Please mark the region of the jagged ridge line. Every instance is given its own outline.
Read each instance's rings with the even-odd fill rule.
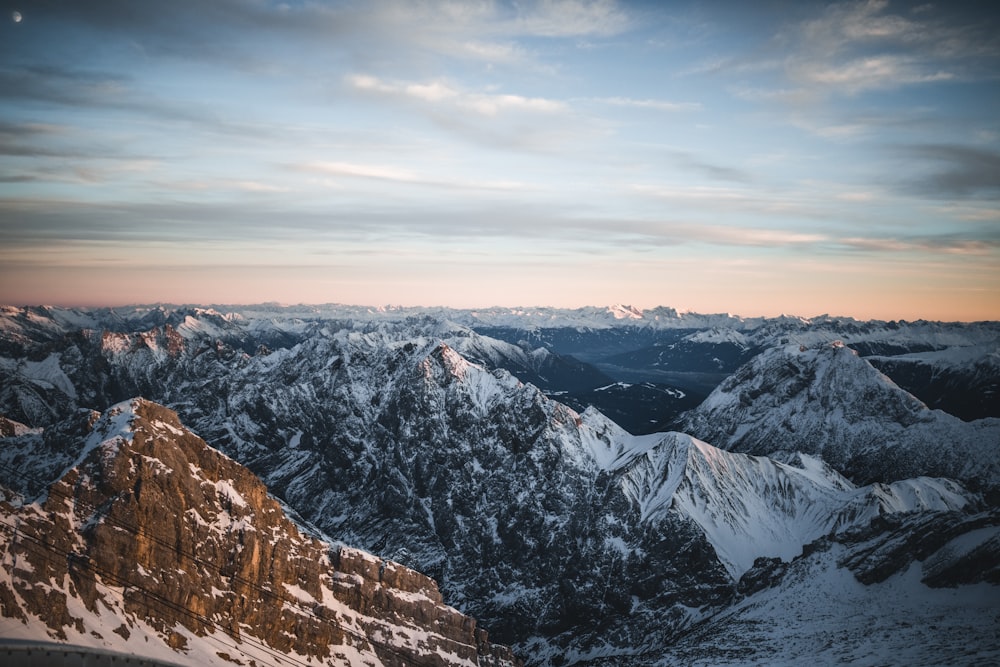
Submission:
[[[310,663],[305,663],[298,659],[280,652],[251,634],[236,636],[225,627],[205,616],[198,614],[159,594],[148,590],[142,585],[128,581],[104,569],[94,565],[93,560],[88,558],[86,564],[87,568],[121,586],[137,589],[146,597],[157,601],[166,607],[219,630],[238,642],[245,642],[277,658],[308,667]],[[379,642],[359,633],[353,632],[337,623],[309,614],[321,622],[327,622],[345,631],[345,633],[372,644],[377,645],[408,663],[421,666],[426,664],[399,652],[396,648]],[[0,521],[0,529],[6,529],[14,537],[18,536],[32,541],[38,545],[61,556],[70,557],[77,554],[73,551],[65,551],[37,537],[20,531],[6,522]],[[218,637],[213,638],[228,647],[238,651],[251,660],[255,658],[248,654],[236,645],[228,644]],[[111,593],[115,595],[125,603],[124,598],[106,583],[95,579],[95,585],[102,585]],[[50,562],[61,562],[49,558]]]
[[[148,590],[142,586],[125,580],[93,563],[91,558],[86,561],[86,567],[102,577],[101,581],[94,579],[95,585],[102,585],[111,593],[117,595],[124,605],[125,599],[102,579],[107,579],[124,587],[138,589],[146,598],[155,600],[167,608],[204,623],[223,632],[238,642],[243,641],[277,658],[308,667],[309,665],[293,657],[281,653],[264,643],[259,643],[251,634],[244,638],[234,636],[229,630],[208,618],[184,607],[161,595]],[[20,537],[28,540],[48,551],[59,556],[65,556],[68,560],[77,553],[72,551],[66,551],[36,536],[25,533],[0,520],[0,530],[5,529],[15,538]],[[249,659],[255,658],[236,646],[215,637],[220,643],[241,653]],[[47,558],[50,562],[60,563],[63,561]],[[35,550],[36,555],[43,553]]]
[[[276,591],[262,587],[252,581],[235,574],[230,576],[222,575],[220,566],[204,560],[192,553],[176,549],[175,545],[153,535],[144,532],[142,528],[113,519],[106,514],[101,519],[112,525],[117,526],[136,536],[144,536],[160,547],[171,552],[189,557],[195,564],[202,565],[235,582],[242,583],[248,587],[268,596],[279,602],[291,605],[317,621],[335,626],[347,634],[380,647],[411,664],[423,666],[427,663],[419,662],[392,645],[386,644],[340,624],[335,618],[328,619],[317,616],[313,610],[303,606],[301,601],[295,598],[286,598]],[[96,505],[79,500],[69,494],[50,488],[48,493],[74,502],[74,506],[79,506],[97,512],[100,508]],[[3,463],[0,467],[15,472],[19,472]],[[441,635],[441,639],[455,643],[459,642]],[[39,482],[39,478],[26,473],[22,474]]]
[[[424,667],[429,664],[418,660],[402,652],[396,647],[382,642],[343,625],[334,618],[327,619],[316,615],[312,609],[305,607],[301,601],[296,598],[286,598],[274,590],[265,588],[236,574],[229,576],[221,574],[221,566],[209,561],[205,561],[191,552],[176,549],[175,545],[146,532],[140,527],[113,519],[107,515],[103,515],[101,519],[111,525],[117,526],[134,535],[145,537],[158,546],[170,552],[189,557],[196,564],[202,565],[235,582],[241,583],[280,602],[288,604],[300,610],[310,617],[320,622],[332,625],[351,636],[380,647],[413,665]],[[53,488],[54,484],[48,489],[49,495],[55,495],[64,499],[73,501],[74,505],[97,512],[100,508],[94,504],[79,500],[70,494]],[[0,468],[19,474],[40,483],[40,478],[29,473],[25,473],[0,462]],[[465,646],[459,641],[440,635],[440,639]],[[312,539],[318,539],[308,535]]]

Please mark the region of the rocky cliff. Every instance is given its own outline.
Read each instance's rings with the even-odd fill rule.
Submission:
[[[369,665],[519,665],[508,649],[490,643],[487,633],[471,618],[446,605],[434,580],[396,563],[303,534],[250,471],[211,448],[181,425],[174,413],[154,403],[137,399],[82,418],[61,433],[79,433],[75,442],[35,435],[32,458],[4,462],[5,500],[0,505],[0,588],[5,636],[52,638],[77,644],[106,645],[141,655],[164,656],[193,663]],[[33,503],[25,500],[69,451],[76,457]]]
[[[963,516],[977,511],[983,500],[950,479],[910,479],[890,468],[892,484],[853,483],[815,456],[780,452],[780,460],[723,451],[681,432],[633,437],[596,411],[575,412],[504,371],[470,362],[467,356],[494,363],[511,349],[431,319],[384,321],[282,320],[268,323],[205,311],[152,312],[139,330],[116,325],[103,330],[67,327],[45,337],[37,332],[46,313],[17,314],[25,323],[19,356],[0,359],[0,403],[15,416],[40,415],[31,425],[50,424],[55,414],[73,417],[38,434],[22,426],[0,451],[0,460],[23,465],[43,450],[55,475],[76,462],[75,450],[62,447],[75,432],[88,433],[93,415],[77,408],[107,406],[123,394],[142,392],[167,404],[211,444],[256,472],[276,496],[331,536],[433,576],[448,601],[483,622],[533,664],[649,664],[680,638],[740,603],[744,572],[757,572],[757,558],[775,559],[774,578],[816,539],[865,526],[888,514]],[[784,398],[803,415],[818,412],[824,420],[815,432],[837,428],[837,448],[872,443],[853,439],[852,414],[814,409],[858,401],[850,393],[879,375],[852,354],[844,365],[864,373],[830,371],[808,391],[809,366],[792,364],[791,382],[761,404],[777,411]],[[753,410],[735,427],[758,428]],[[889,421],[887,434],[904,428]]]
[[[802,452],[817,455],[857,483],[886,482],[922,475],[951,477],[979,489],[994,490],[1000,485],[1000,419],[989,418],[968,422],[938,410],[933,410],[898,386],[851,349],[838,342],[808,347],[795,345],[773,348],[753,359],[724,381],[699,407],[684,415],[683,430],[725,449],[762,455]]]

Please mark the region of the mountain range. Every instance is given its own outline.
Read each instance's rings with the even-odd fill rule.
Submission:
[[[1000,424],[989,401],[965,419],[931,408],[873,366],[929,353],[958,379],[968,372],[986,389],[1000,338],[1000,323],[860,322],[838,318],[747,319],[629,308],[513,311],[466,311],[255,306],[225,309],[148,307],[117,310],[5,308],[0,316],[0,425],[7,516],[41,526],[54,489],[95,453],[93,424],[121,423],[120,414],[155,413],[156,440],[184,443],[198,433],[206,450],[262,481],[260,501],[270,497],[304,530],[361,558],[430,577],[419,588],[436,604],[451,604],[514,650],[475,648],[483,655],[541,665],[588,664],[654,665],[699,659],[714,664],[804,659],[816,648],[778,632],[760,633],[748,644],[746,628],[785,623],[781,606],[811,586],[817,603],[797,605],[797,637],[816,636],[831,620],[819,601],[836,592],[843,609],[864,604],[880,585],[899,606],[884,605],[888,627],[919,626],[949,605],[979,612],[949,615],[948,637],[914,657],[916,663],[989,661],[998,657],[996,587],[1000,582],[997,498]],[[602,413],[599,398],[614,389],[624,412],[639,389],[675,399],[701,393],[700,403],[616,422]],[[851,650],[890,656],[895,645],[912,651],[908,632],[883,632],[872,623],[851,625]],[[116,623],[172,646],[167,622],[151,610],[111,604]],[[238,522],[223,493],[161,503],[176,518],[202,503],[223,503],[204,523]],[[202,580],[197,614],[232,607],[233,580]],[[259,628],[261,618],[248,616],[245,629],[270,650],[318,657]],[[61,638],[58,621],[46,620],[18,593],[25,626]],[[169,466],[185,488],[221,484],[178,462]],[[9,590],[36,586],[31,573],[13,566],[8,555],[2,572]],[[199,521],[169,529],[152,521],[154,535],[174,530],[200,555]],[[126,487],[86,490],[95,506],[116,507]],[[241,563],[236,540],[209,545],[217,561]],[[58,590],[76,605],[94,613],[76,583]],[[193,623],[183,636],[224,636]],[[92,560],[106,549],[80,533]],[[131,651],[121,634],[100,641]],[[381,608],[370,616],[384,623],[399,620]],[[74,532],[54,523],[33,534]],[[293,581],[318,602],[325,593]],[[964,641],[966,656],[951,653]]]

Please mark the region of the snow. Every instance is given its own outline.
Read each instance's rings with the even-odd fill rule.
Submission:
[[[840,469],[851,470],[855,480],[889,479],[930,474],[965,480],[976,478],[995,485],[1000,479],[1000,461],[995,454],[1000,438],[1000,419],[984,419],[968,422],[938,410],[932,410],[895,384],[849,348],[827,343],[801,352],[797,345],[788,345],[764,351],[718,386],[696,409],[685,414],[684,429],[725,449],[770,455],[781,450],[800,450],[819,455]]]
[[[309,605],[313,605],[317,604],[316,599],[309,593],[296,584],[291,584],[283,581],[283,586],[290,595],[300,602]]]
[[[967,504],[969,496],[959,486],[926,477],[858,488],[813,455],[774,461],[726,452],[682,434],[657,434],[633,438],[594,410],[578,415],[547,405],[549,452],[530,452],[529,456],[557,453],[559,462],[575,475],[606,471],[605,480],[620,480],[642,521],[650,523],[679,516],[699,524],[734,579],[761,554],[791,560],[814,538],[861,523],[879,512],[955,509]],[[413,315],[414,309],[382,308],[349,331],[330,325],[322,345],[310,349],[331,352],[316,361],[327,373],[317,373],[312,382],[341,382],[345,397],[346,419],[365,424],[380,410],[373,401],[396,392],[402,379],[389,363],[365,364],[364,355],[410,355],[401,366],[410,371],[410,358],[433,353],[443,341],[440,354],[426,360],[428,398],[441,410],[456,405],[476,417],[496,414],[496,407],[515,394],[523,401],[542,401],[534,389],[521,387],[509,374],[489,372],[461,355],[475,352],[477,361],[519,354],[529,362],[543,355],[480,336],[462,327],[500,320],[523,327],[559,325],[570,321],[578,329],[618,326],[697,327],[711,320],[669,310],[616,307],[570,311],[543,309],[476,311],[471,318],[458,313],[448,321],[395,328],[385,325]],[[260,308],[259,312],[225,313],[222,323],[212,311],[189,311],[186,335],[210,335],[206,317],[217,331],[272,331],[272,322],[285,322],[289,312],[301,312],[306,319],[286,326],[288,331],[306,331],[325,312],[354,313],[349,307],[274,309]],[[308,406],[303,412],[327,409],[316,401],[314,385],[299,379],[296,367],[316,341],[305,341],[298,347],[252,358],[241,380],[263,371],[290,376],[286,391],[261,394],[276,411],[296,403]],[[301,449],[306,427],[321,421],[282,425],[267,436],[297,452],[282,451],[272,479],[290,479],[285,491],[306,489],[321,461],[317,453]],[[699,343],[756,344],[777,330],[758,331],[759,323],[721,315],[713,327],[688,338]],[[230,501],[234,515],[222,511],[210,524],[196,511],[192,519],[215,528],[249,525],[233,519],[246,502],[229,479],[211,483],[218,497]],[[228,429],[234,452],[250,452],[260,425],[234,410],[234,417],[219,420],[220,431]],[[130,438],[129,426],[108,418],[94,446],[116,447],[115,435]],[[54,387],[60,379],[53,373],[51,356],[32,371]],[[497,472],[470,454],[463,462],[476,477]],[[824,413],[828,423],[837,426],[851,417],[838,407]],[[322,490],[308,499],[324,509],[339,497]],[[975,539],[993,539],[992,533],[955,541],[954,550],[975,548]],[[625,553],[630,543],[611,535],[604,540],[609,549]],[[513,604],[532,599],[530,589],[512,588]],[[931,326],[912,333],[913,339],[928,340],[937,335]],[[849,342],[885,335],[876,330],[843,338]],[[154,420],[153,427],[165,433],[181,433],[174,425]],[[517,497],[530,498],[541,491],[526,484]],[[296,600],[309,593],[296,586],[287,591]],[[829,349],[829,331],[813,336]],[[353,511],[336,506],[328,515],[334,526],[336,513]],[[559,523],[557,514],[544,514],[545,525]],[[435,520],[429,501],[423,505],[432,526]],[[785,351],[800,356],[799,347],[798,340]],[[496,518],[489,523],[498,542]],[[230,385],[234,393],[241,391],[239,380]],[[827,369],[820,369],[819,378],[828,380]],[[443,313],[438,308],[418,312]],[[726,400],[740,398],[736,390]],[[616,383],[598,391],[628,384]]]
[[[607,391],[614,388],[618,388],[627,389],[633,386],[632,384],[623,382],[616,382],[611,384],[596,388],[592,391],[597,392]]]
[[[972,530],[953,539],[947,543],[925,562],[925,570],[933,570],[938,562],[954,561],[970,553],[991,540],[1000,540],[1000,526],[988,526],[983,528]]]
[[[696,666],[836,664],[937,666],[1000,664],[1000,587],[987,584],[933,590],[920,582],[921,568],[919,562],[881,583],[864,587],[849,571],[836,566],[845,549],[838,545],[796,563],[778,588],[767,589],[749,597],[682,640],[664,653],[661,665],[687,664]]]
[[[800,455],[801,468],[764,458],[723,451],[683,433],[638,437],[625,446],[615,465],[624,471],[620,481],[627,496],[637,505],[643,522],[658,522],[673,512],[693,519],[701,528],[729,573],[735,581],[761,556],[789,561],[801,554],[803,546],[827,534],[867,523],[872,517],[883,513],[962,509],[968,502],[966,491],[952,481],[927,478],[901,481],[893,484],[856,487],[816,458]]]
[[[746,335],[737,329],[729,328],[722,328],[714,327],[714,328],[702,330],[684,337],[683,340],[694,343],[720,344],[726,343],[733,344],[743,348],[749,347],[750,343]]]
[[[234,486],[232,480],[220,480],[214,483],[220,497],[227,499],[233,505],[243,508],[248,508],[248,503]]]
[[[55,388],[75,400],[78,394],[72,382],[62,369],[60,365],[61,353],[52,353],[42,361],[38,362],[27,360],[21,361],[17,370],[18,375],[44,388]]]
[[[173,425],[163,421],[159,420],[155,420],[150,423],[154,428],[166,430],[175,435],[184,435],[185,431]]]
[[[940,349],[929,351],[901,354],[889,357],[879,356],[873,358],[882,360],[903,361],[910,361],[945,368],[966,367],[978,364],[984,364],[1000,369],[1000,338],[986,343],[953,345]]]

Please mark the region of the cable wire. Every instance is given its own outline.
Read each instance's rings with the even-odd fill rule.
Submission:
[[[286,597],[275,591],[237,574],[223,575],[221,565],[201,558],[192,552],[181,549],[177,545],[145,531],[141,527],[115,519],[104,513],[101,520],[111,525],[116,526],[136,536],[141,536],[170,553],[188,557],[194,563],[214,571],[231,582],[240,583],[278,602],[296,607],[306,615],[320,622],[332,625],[345,634],[379,647],[405,662],[422,667],[429,664],[404,653],[397,647],[343,625],[334,618],[324,618],[317,615],[313,609],[305,606],[298,598]],[[75,496],[56,488],[57,480],[48,485],[48,495],[53,495],[74,502],[74,509],[81,507],[89,509],[96,515],[100,510],[99,506],[79,499]],[[24,472],[0,462],[0,468],[12,472],[39,483],[44,486],[46,482],[39,477]],[[439,639],[464,646],[468,645],[441,635]],[[137,584],[129,583],[133,587],[139,588],[145,592],[145,588]],[[220,628],[228,635],[232,636],[226,629]],[[307,535],[305,539],[317,539]],[[150,595],[157,595],[150,591]]]

